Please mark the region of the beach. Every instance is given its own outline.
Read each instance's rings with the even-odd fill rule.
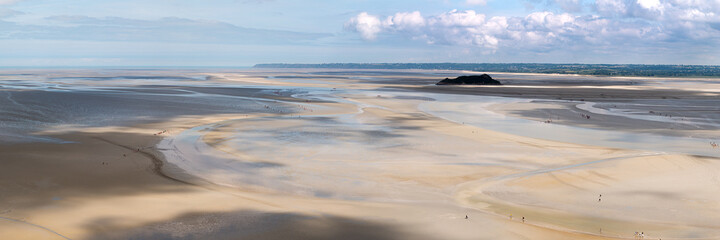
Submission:
[[[592,77],[575,75],[488,73],[505,86],[434,86],[443,78],[480,73],[463,71],[399,70],[256,69],[95,70],[41,69],[0,70],[0,206],[0,239],[10,239],[633,239],[638,231],[648,239],[720,239],[720,177],[720,80],[710,78],[652,78]]]

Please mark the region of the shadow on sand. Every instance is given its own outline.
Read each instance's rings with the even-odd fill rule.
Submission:
[[[349,239],[432,239],[402,229],[398,226],[377,222],[353,219],[336,216],[312,216],[290,213],[273,213],[250,211],[235,211],[233,212],[202,212],[188,213],[171,220],[152,223],[140,227],[130,228],[123,228],[114,223],[118,219],[103,219],[88,225],[87,228],[96,233],[87,239],[230,239]]]

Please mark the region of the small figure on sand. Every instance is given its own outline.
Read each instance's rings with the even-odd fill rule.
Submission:
[[[469,218],[467,214],[465,217],[465,219],[468,219]]]
[[[523,215],[522,220],[522,222],[525,223],[525,217]]]
[[[598,202],[601,202],[602,194],[599,194]]]
[[[511,214],[510,213],[509,217],[512,221],[513,218],[513,215]]]

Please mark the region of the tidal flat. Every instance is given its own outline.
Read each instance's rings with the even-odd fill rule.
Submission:
[[[480,72],[436,70],[252,69],[136,69],[41,69],[0,69],[0,239],[630,239],[639,231],[648,239],[718,239],[720,230],[720,79],[613,77],[548,74],[488,73],[504,86],[435,86],[439,80]]]

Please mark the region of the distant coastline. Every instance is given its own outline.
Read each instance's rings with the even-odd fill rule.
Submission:
[[[654,65],[632,64],[556,64],[534,63],[334,63],[312,64],[301,64],[272,63],[268,64],[257,64],[252,68],[316,68],[339,69],[412,69],[435,70],[460,70],[490,72],[531,73],[564,74],[571,74],[605,76],[662,77],[720,77],[720,66],[716,65]]]

